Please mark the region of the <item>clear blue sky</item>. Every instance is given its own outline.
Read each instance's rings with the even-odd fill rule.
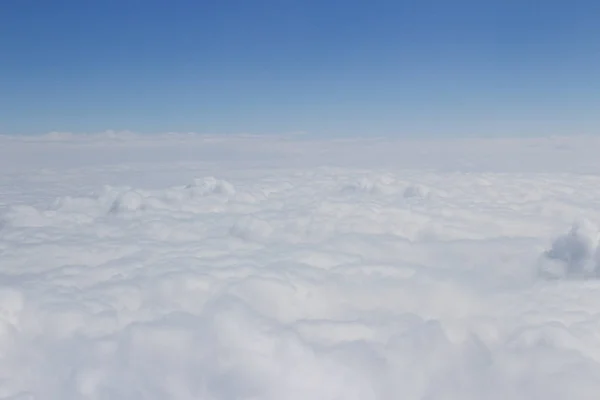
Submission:
[[[0,5],[0,133],[27,134],[52,131],[95,132],[111,129],[142,132],[271,133],[304,131],[311,134],[418,135],[560,133],[600,132],[600,0],[481,0],[475,1],[429,0],[394,1],[270,0],[161,0],[1,0]]]

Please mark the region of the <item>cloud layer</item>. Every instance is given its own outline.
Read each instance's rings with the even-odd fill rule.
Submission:
[[[433,161],[440,150],[437,142],[355,141],[315,141],[302,138],[269,138],[147,137],[131,136],[117,138],[73,138],[1,139],[0,152],[12,155],[14,162],[3,158],[0,176],[0,399],[395,399],[595,399],[600,389],[599,291],[597,275],[600,178],[586,171],[600,170],[596,157],[585,156],[595,140],[574,139],[559,149],[555,139],[504,142],[458,141],[445,147],[444,159]],[[576,162],[556,173],[557,153]],[[520,166],[508,165],[511,154],[519,154]],[[429,166],[413,154],[424,154]]]

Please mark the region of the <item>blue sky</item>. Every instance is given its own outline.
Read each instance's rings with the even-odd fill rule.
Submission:
[[[499,135],[593,133],[600,129],[600,1],[560,1],[518,0],[491,1],[413,0],[409,1],[255,0],[142,1],[132,0],[4,0],[0,5],[0,133],[27,134],[55,131],[94,132],[110,129],[142,132],[273,133],[302,132],[318,135]]]

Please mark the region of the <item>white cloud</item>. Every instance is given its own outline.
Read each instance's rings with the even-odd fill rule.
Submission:
[[[595,138],[508,140],[453,140],[403,142],[389,139],[324,140],[240,136],[216,139],[201,135],[125,135],[120,140],[55,135],[53,143],[40,139],[0,138],[0,399],[99,399],[285,398],[404,399],[595,399],[600,388],[600,321],[595,310],[600,299],[596,279],[547,279],[538,272],[555,272],[554,278],[595,278],[598,237],[600,182]]]

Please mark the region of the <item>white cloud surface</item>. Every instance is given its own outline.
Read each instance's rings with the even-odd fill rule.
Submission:
[[[595,153],[600,140],[591,137],[538,139],[403,141],[381,139],[317,140],[301,137],[219,137],[188,134],[150,137],[114,133],[86,136],[55,134],[34,138],[0,137],[0,399],[407,399],[411,400],[488,399],[596,400],[600,387],[598,244],[600,165]]]

